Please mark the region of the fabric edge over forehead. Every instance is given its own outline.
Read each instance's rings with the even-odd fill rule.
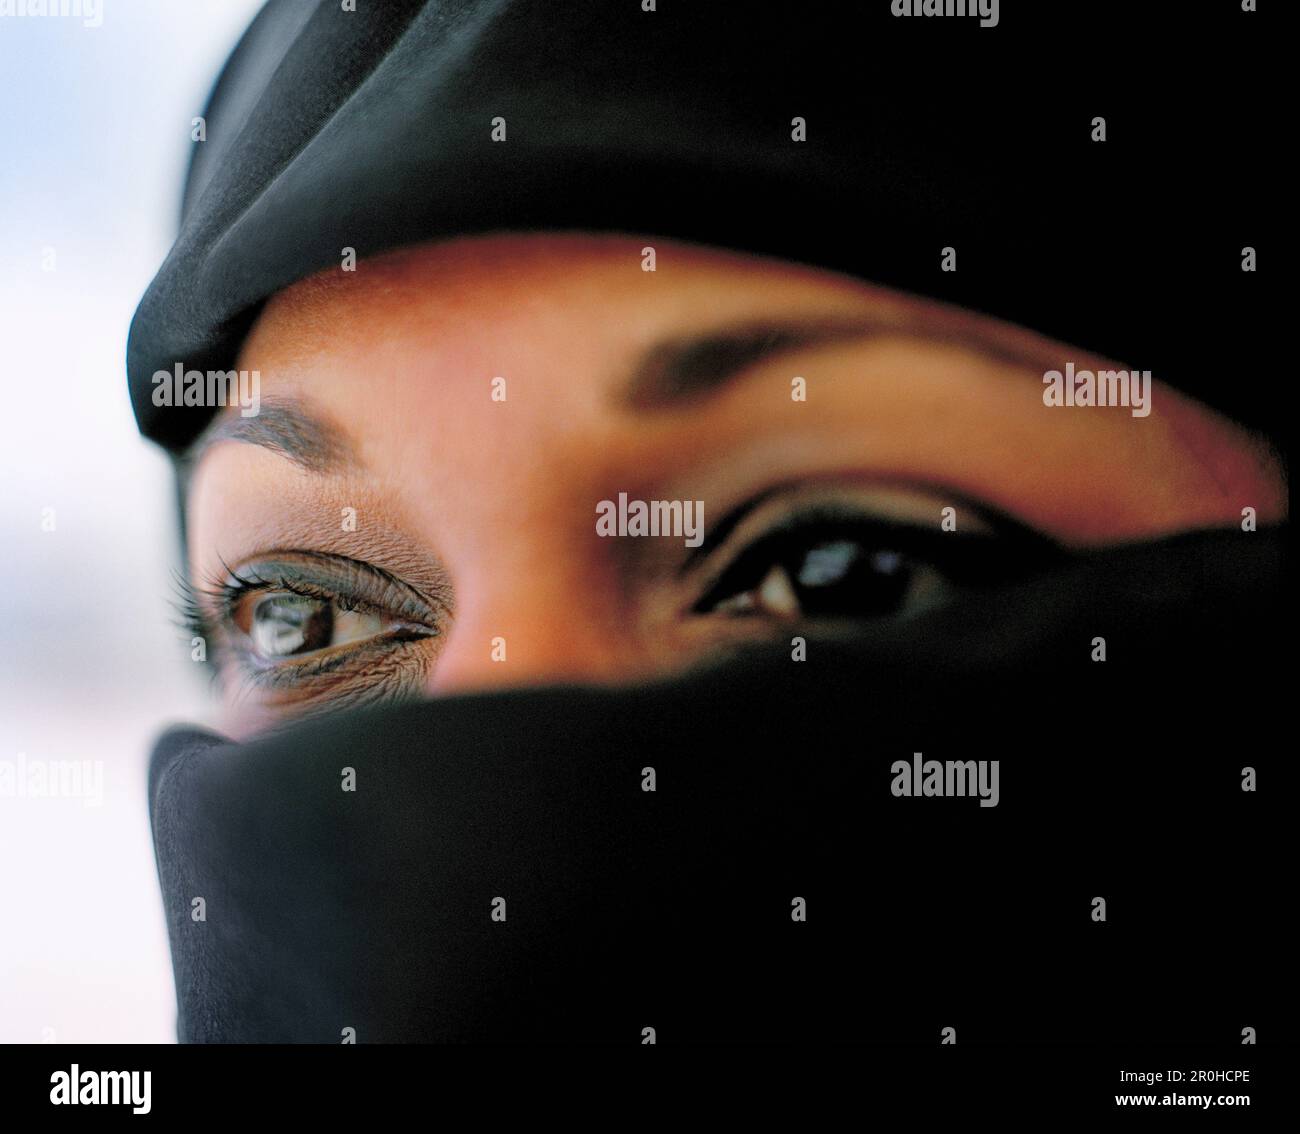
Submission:
[[[1071,83],[1026,95],[1016,68],[1027,40],[973,25],[933,34],[871,8],[855,23],[843,15],[666,9],[654,12],[577,0],[560,11],[540,0],[396,0],[350,12],[331,2],[312,8],[270,0],[236,48],[206,109],[206,140],[195,143],[180,235],[134,314],[128,344],[128,384],[141,433],[179,454],[203,431],[215,408],[167,404],[165,375],[228,370],[265,299],[310,274],[405,245],[512,230],[622,232],[752,252],[822,267],[992,315],[1143,370],[1251,423],[1260,393],[1215,378],[1230,361],[1252,366],[1260,319],[1251,276],[1238,270],[1238,237],[1190,245],[1176,202],[1231,213],[1234,189],[1208,162],[1189,182],[1178,128],[1143,110],[1125,123],[1126,141],[1096,145],[1089,138],[1090,101]],[[1082,21],[1062,58],[1088,58],[1098,33]],[[917,81],[940,71],[942,86]]]

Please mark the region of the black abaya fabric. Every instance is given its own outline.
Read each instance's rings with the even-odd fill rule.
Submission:
[[[910,624],[808,640],[806,661],[793,660],[789,641],[671,683],[618,690],[556,689],[451,698],[317,720],[241,745],[193,729],[169,732],[154,753],[150,781],[152,820],[178,990],[180,1039],[191,1042],[323,1042],[429,1041],[643,1043],[708,1042],[939,1043],[941,1028],[954,1027],[959,1042],[1239,1043],[1242,1025],[1283,1030],[1289,1008],[1276,980],[1286,951],[1282,802],[1295,787],[1289,758],[1250,726],[1289,693],[1279,657],[1283,533],[1224,531],[1097,553],[995,594],[970,598]],[[920,751],[926,760],[999,760],[999,799],[895,797],[891,765]],[[1095,896],[1107,898],[1107,921],[1091,919]],[[1107,661],[1092,661],[1095,636],[1106,637]],[[1247,765],[1264,790],[1241,790]]]

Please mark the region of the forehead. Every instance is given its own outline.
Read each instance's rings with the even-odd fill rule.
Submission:
[[[571,352],[611,346],[634,348],[673,326],[689,333],[757,312],[793,316],[867,312],[901,316],[909,305],[904,300],[845,277],[792,263],[639,236],[580,234],[515,234],[472,238],[411,248],[357,261],[354,271],[330,270],[285,289],[268,301],[243,347],[240,364],[286,368],[375,353],[394,362],[392,347],[404,343],[416,351],[440,354],[479,345],[472,355],[495,359],[542,346],[566,346]]]
[[[653,432],[664,415],[641,411],[707,409],[709,422],[748,420],[754,409],[739,376],[815,348],[891,343],[928,362],[931,380],[948,373],[953,355],[1010,370],[1050,366],[1058,354],[1053,344],[1021,328],[805,265],[633,234],[498,234],[408,248],[319,274],[270,299],[244,345],[237,366],[259,373],[265,403],[303,406],[377,467],[431,460],[481,460],[487,441],[516,453],[552,445],[557,435],[611,441],[610,430]],[[251,439],[285,452],[285,431],[272,416],[265,428],[243,423],[228,410],[208,438],[235,427]],[[857,381],[826,390],[841,402],[862,384]]]

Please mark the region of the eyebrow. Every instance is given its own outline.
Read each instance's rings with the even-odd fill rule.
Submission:
[[[324,474],[360,463],[355,451],[339,429],[311,412],[296,401],[263,400],[258,413],[250,417],[232,414],[218,418],[197,443],[189,459],[193,465],[209,447],[219,441],[230,440],[256,445],[277,453],[310,472]]]
[[[963,347],[1018,367],[1047,370],[1060,363],[1044,349],[1033,350],[1038,341],[1026,343],[1018,329],[997,327],[961,311],[935,315],[920,310],[889,317],[871,316],[786,322],[763,320],[656,343],[641,355],[615,396],[625,408],[655,410],[679,407],[705,398],[744,376],[752,368],[786,353],[871,338],[908,338],[934,344]],[[297,401],[263,399],[258,415],[250,417],[234,414],[218,417],[187,455],[184,463],[192,469],[210,446],[223,439],[249,443],[275,452],[309,472],[325,475],[362,463],[343,432]]]
[[[903,338],[971,349],[1002,363],[1033,369],[1050,369],[1061,364],[1044,349],[1034,349],[1038,342],[1025,342],[1019,329],[992,325],[963,311],[931,313],[917,309],[892,316],[868,316],[781,323],[762,321],[655,344],[640,357],[617,397],[626,408],[645,410],[669,409],[697,401],[720,390],[756,366],[793,351],[834,345],[869,338]]]

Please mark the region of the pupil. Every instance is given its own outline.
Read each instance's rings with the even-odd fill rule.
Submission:
[[[331,604],[304,596],[269,596],[258,603],[254,611],[251,637],[258,650],[266,656],[281,657],[322,649],[329,645],[333,630],[333,613]]]
[[[877,550],[869,553],[856,541],[836,540],[814,544],[798,557],[796,569],[790,572],[802,612],[810,616],[877,617],[897,612],[902,606],[912,581],[913,567],[902,553],[892,550]]]

